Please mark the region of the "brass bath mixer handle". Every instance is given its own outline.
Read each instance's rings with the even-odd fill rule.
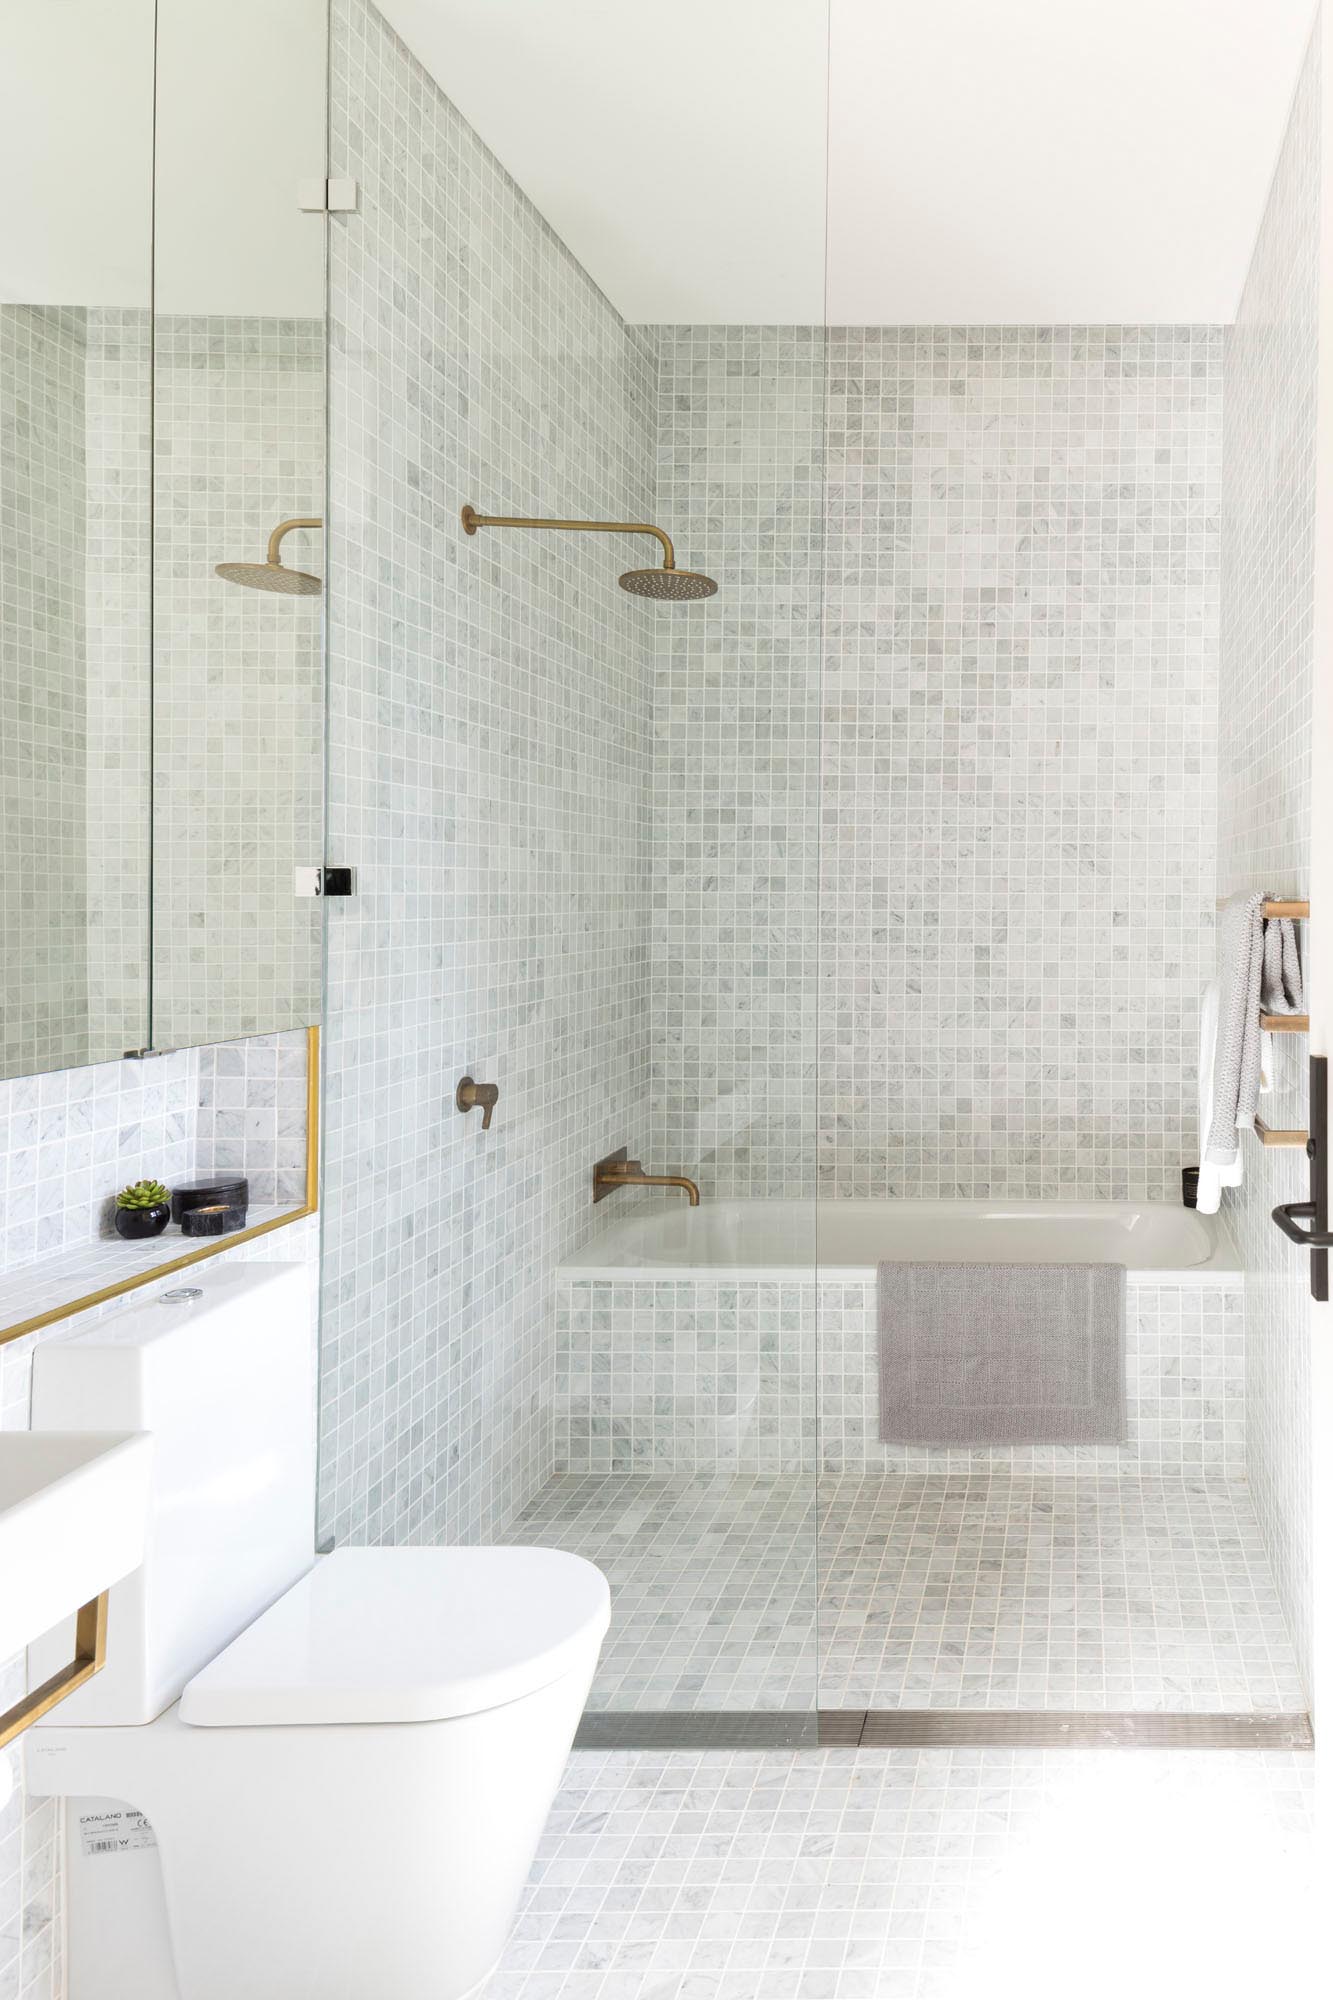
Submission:
[[[494,1084],[477,1084],[470,1075],[459,1080],[455,1096],[455,1102],[458,1112],[467,1113],[476,1108],[483,1108],[482,1130],[489,1130],[499,1094],[498,1086]]]

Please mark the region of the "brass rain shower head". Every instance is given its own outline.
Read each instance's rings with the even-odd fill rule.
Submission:
[[[471,536],[480,528],[518,528],[607,533],[650,534],[661,543],[665,557],[660,569],[629,570],[619,577],[620,587],[630,594],[655,600],[690,601],[714,596],[718,587],[714,580],[702,574],[676,569],[673,544],[664,531],[648,523],[571,520],[519,517],[480,517],[469,503],[460,511],[464,531]]]
[[[267,559],[264,563],[221,563],[215,566],[215,574],[228,582],[267,592],[295,595],[318,595],[322,589],[321,579],[315,575],[286,567],[280,560],[279,551],[282,540],[292,530],[306,528],[323,528],[322,518],[304,518],[288,519],[275,527],[269,539]]]

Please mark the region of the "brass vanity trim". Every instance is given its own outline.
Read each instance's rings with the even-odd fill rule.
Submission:
[[[257,1224],[202,1243],[180,1255],[0,1329],[0,1347],[61,1320],[138,1289],[142,1289],[195,1264],[221,1254],[239,1245],[301,1221],[318,1212],[319,1200],[320,1040],[319,1026],[306,1027],[306,1183],[304,1204]]]
[[[108,1591],[85,1603],[77,1613],[74,1657],[68,1664],[0,1715],[0,1749],[5,1747],[101,1670],[106,1659]]]

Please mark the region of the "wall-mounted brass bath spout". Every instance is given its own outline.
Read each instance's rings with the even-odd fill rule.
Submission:
[[[678,1175],[651,1175],[644,1172],[640,1162],[628,1160],[627,1149],[623,1147],[595,1164],[593,1171],[593,1202],[597,1203],[621,1188],[631,1186],[677,1188],[687,1193],[691,1207],[699,1206],[700,1196],[697,1184],[687,1177]]]
[[[710,597],[718,591],[716,582],[703,574],[677,569],[672,539],[659,528],[648,523],[520,517],[481,517],[469,503],[460,510],[464,531],[471,536],[480,528],[514,528],[605,533],[647,534],[656,537],[664,551],[662,568],[626,571],[619,578],[620,587],[631,594],[660,600],[687,601]]]

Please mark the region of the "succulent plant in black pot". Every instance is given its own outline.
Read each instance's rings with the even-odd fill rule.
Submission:
[[[141,1239],[159,1235],[170,1220],[170,1190],[161,1182],[149,1179],[138,1181],[123,1188],[116,1196],[114,1221],[117,1233],[126,1239]]]

